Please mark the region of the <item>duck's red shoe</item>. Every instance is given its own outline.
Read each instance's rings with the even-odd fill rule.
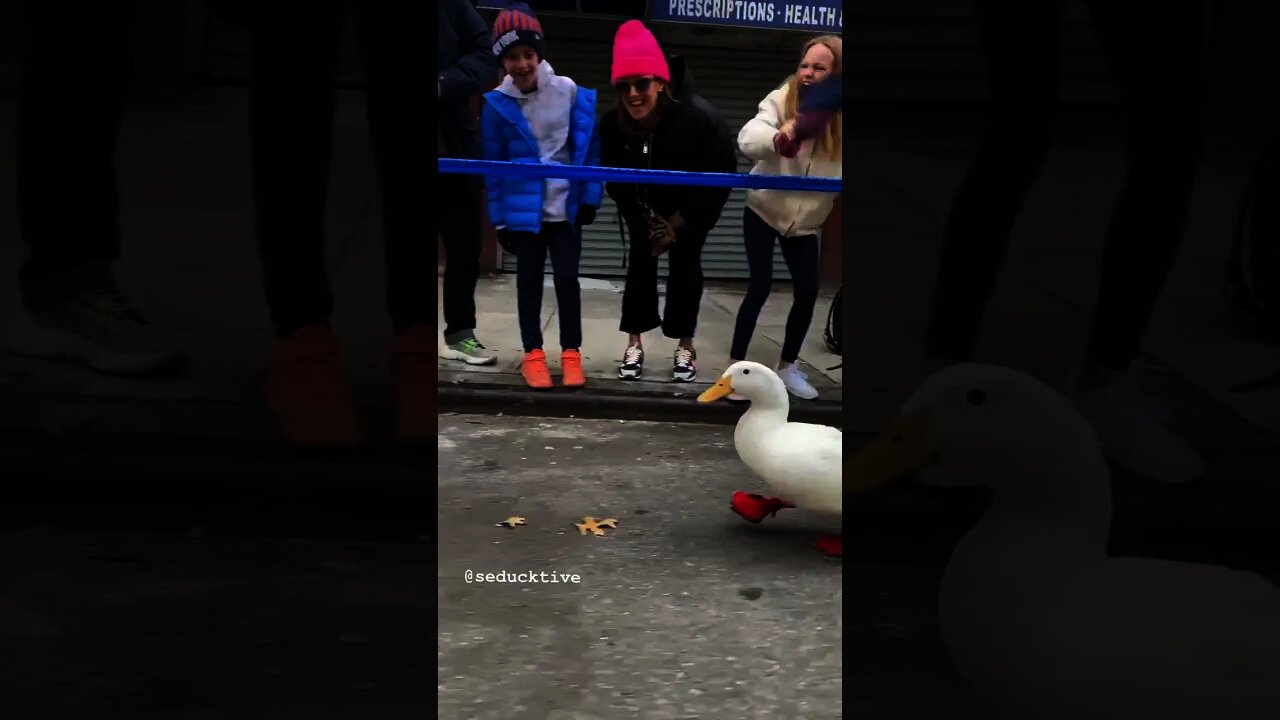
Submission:
[[[732,496],[731,509],[749,522],[758,523],[767,517],[775,514],[779,509],[794,508],[794,504],[780,498],[763,496],[759,494],[736,491]]]
[[[825,554],[832,557],[842,558],[842,536],[831,535],[819,538],[815,543],[817,548]]]

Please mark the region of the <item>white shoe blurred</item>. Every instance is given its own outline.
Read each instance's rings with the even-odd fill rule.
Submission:
[[[1167,427],[1168,410],[1141,391],[1133,380],[1123,377],[1111,383],[1094,387],[1079,394],[1076,400],[1077,408],[1092,424],[1108,457],[1118,465],[1134,475],[1165,484],[1180,484],[1193,481],[1203,476],[1205,465],[1200,455]]]
[[[802,399],[810,400],[818,397],[819,393],[807,380],[807,375],[799,370],[796,366],[792,365],[776,372],[790,393]]]

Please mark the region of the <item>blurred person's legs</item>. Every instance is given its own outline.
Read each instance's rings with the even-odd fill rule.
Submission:
[[[1182,240],[1207,126],[1207,7],[1202,0],[1155,3],[1144,0],[1130,0],[1118,3],[1094,1],[1090,10],[1113,76],[1120,90],[1127,123],[1127,173],[1110,225],[1104,254],[1100,289],[1088,346],[1089,363],[1081,379],[1080,406],[1093,423],[1111,458],[1134,474],[1165,482],[1189,482],[1204,473],[1203,460],[1164,425],[1164,412],[1140,394],[1128,375]]]
[[[1017,0],[976,0],[976,11],[990,85],[990,99],[979,149],[953,202],[946,228],[927,341],[928,373],[971,358],[989,302],[1005,257],[1014,221],[1052,145],[1058,96],[1059,42],[1062,14],[1062,0],[1026,4]],[[961,486],[979,483],[934,468],[920,474],[918,479],[928,484]]]
[[[267,305],[277,338],[266,380],[267,401],[289,440],[307,446],[352,446],[361,440],[352,393],[341,371],[340,345],[330,326],[332,299],[325,259],[324,210],[329,179],[335,96],[335,75],[344,11],[342,0],[284,0],[254,5],[250,19],[252,40],[251,123],[255,216]]]
[[[118,291],[110,266],[120,258],[120,234],[115,156],[117,137],[128,87],[130,33],[137,10],[135,1],[122,0],[49,3],[30,0],[24,7],[29,32],[17,108],[17,198],[21,234],[29,252],[18,273],[22,300],[33,321],[30,327],[17,329],[9,344],[17,351],[38,357],[79,361],[99,371],[118,374],[141,374],[174,368],[183,358],[170,337],[151,326]]]
[[[397,436],[404,441],[433,442],[436,432],[436,385],[437,375],[436,244],[432,241],[433,214],[427,210],[434,175],[427,128],[432,124],[429,95],[421,89],[421,69],[427,62],[427,46],[423,45],[407,13],[398,10],[391,0],[354,0],[355,21],[366,80],[367,110],[381,193],[385,260],[386,304],[396,333],[391,353],[397,407]],[[437,212],[440,216],[468,210],[440,203]],[[473,213],[479,238],[480,209],[477,203]],[[448,177],[440,186],[475,177]],[[472,299],[471,325],[474,329],[474,303]]]
[[[1062,12],[1061,1],[1026,3],[1015,0],[977,0],[976,7],[990,87],[990,101],[978,151],[955,197],[947,223],[928,336],[928,350],[935,366],[970,360],[994,288],[1006,254],[1013,224],[1053,142],[1058,91],[1059,41]]]

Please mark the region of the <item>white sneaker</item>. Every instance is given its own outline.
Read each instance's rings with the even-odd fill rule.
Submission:
[[[1107,455],[1120,466],[1134,475],[1165,484],[1182,484],[1198,479],[1205,473],[1203,458],[1165,426],[1162,409],[1158,403],[1144,395],[1130,379],[1093,389],[1080,394],[1077,400],[1078,409],[1092,424]]]
[[[458,342],[446,345],[440,353],[441,358],[461,361],[471,365],[489,365],[497,363],[497,357],[486,349],[475,337],[469,337]]]
[[[818,397],[819,393],[807,380],[807,375],[793,365],[776,372],[790,393],[800,398],[810,400]]]

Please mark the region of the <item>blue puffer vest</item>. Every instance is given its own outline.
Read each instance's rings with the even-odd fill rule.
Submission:
[[[483,159],[537,164],[541,162],[538,144],[517,100],[498,89],[484,95],[486,102],[482,114]],[[511,231],[537,233],[541,228],[545,179],[498,176],[486,176],[487,204],[490,222],[496,226],[505,226]],[[596,127],[596,91],[578,87],[571,111],[569,137],[572,165],[598,166],[600,161],[600,142]],[[567,218],[576,219],[580,205],[600,206],[603,195],[603,186],[601,182],[571,181],[566,206]]]

